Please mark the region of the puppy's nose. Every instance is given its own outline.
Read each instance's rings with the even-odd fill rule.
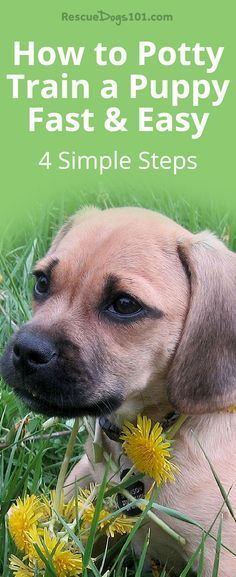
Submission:
[[[21,372],[34,372],[41,367],[48,365],[53,358],[57,356],[55,346],[51,340],[46,336],[38,335],[27,330],[20,332],[16,339],[13,349],[13,362],[16,369]]]

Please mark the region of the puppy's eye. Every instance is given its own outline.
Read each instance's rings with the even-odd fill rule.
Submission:
[[[143,309],[139,302],[132,297],[126,294],[121,294],[123,295],[119,295],[107,309],[107,311],[120,316],[131,316],[135,315],[143,310]]]
[[[38,275],[37,274],[36,281],[34,288],[34,293],[36,297],[48,294],[49,290],[49,280],[47,276],[43,273],[42,273]]]

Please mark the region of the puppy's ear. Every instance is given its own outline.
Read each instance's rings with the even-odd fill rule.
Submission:
[[[225,247],[223,243],[217,239],[210,233],[204,232],[193,236],[179,242],[178,249],[180,258],[189,277],[190,287],[190,297],[189,308],[181,337],[168,374],[168,393],[170,400],[177,410],[188,414],[211,412],[236,404],[236,255]]]

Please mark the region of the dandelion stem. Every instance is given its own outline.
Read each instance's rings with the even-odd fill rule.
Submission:
[[[128,471],[124,477],[122,477],[122,484],[126,482],[133,474],[135,471],[136,470],[134,464]]]
[[[80,425],[80,419],[76,417],[74,423],[68,443],[65,455],[61,465],[56,487],[55,496],[53,504],[53,508],[55,513],[59,513],[60,506],[61,494],[63,490],[64,483],[70,460],[72,455],[77,435]]]
[[[168,440],[172,440],[176,435],[179,430],[182,426],[188,417],[188,415],[186,415],[182,414],[184,415],[180,415],[176,421],[169,430],[166,435],[166,436]]]
[[[186,544],[186,540],[172,529],[155,514],[151,511],[147,511],[147,515],[149,518],[176,541],[183,546]],[[124,490],[120,491],[129,501],[136,503],[137,501],[126,489],[122,489]]]

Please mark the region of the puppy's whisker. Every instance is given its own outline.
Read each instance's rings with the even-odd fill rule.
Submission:
[[[108,413],[108,414],[112,412],[113,408],[109,401],[107,400],[101,400],[100,404],[99,406],[96,402],[96,406],[98,406],[101,413],[105,415]],[[102,412],[102,407],[103,409],[104,412]]]

